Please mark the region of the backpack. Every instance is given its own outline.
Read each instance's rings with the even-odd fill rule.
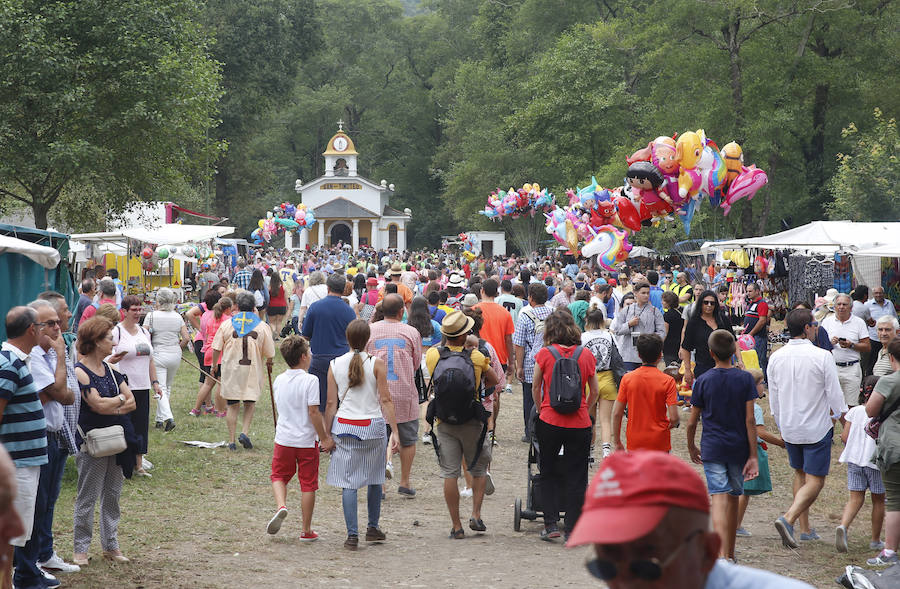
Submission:
[[[462,425],[474,419],[481,421],[483,425],[474,457],[466,464],[475,465],[480,456],[487,430],[487,412],[482,405],[480,397],[480,386],[475,379],[475,369],[471,359],[471,350],[453,351],[448,347],[439,347],[440,356],[432,374],[430,386],[433,396],[426,413],[426,422],[433,424],[435,418],[451,425]],[[441,456],[434,427],[432,429],[432,438],[436,453]]]
[[[543,338],[545,319],[541,319],[537,317],[537,314],[533,307],[528,306],[523,308],[520,312],[520,315],[523,314],[529,318],[534,323],[535,341],[542,341]]]
[[[582,381],[578,361],[583,348],[578,345],[570,358],[563,357],[553,345],[546,347],[554,357],[555,361],[552,371],[550,383],[550,407],[560,414],[568,414],[575,413],[581,406],[583,395]]]

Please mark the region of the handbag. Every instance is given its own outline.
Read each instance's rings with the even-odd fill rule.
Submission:
[[[116,425],[93,429],[85,434],[80,425],[77,428],[84,441],[81,450],[87,452],[90,456],[98,458],[111,456],[120,453],[126,449],[127,445],[125,438],[123,425]]]
[[[415,372],[414,378],[415,384],[418,394],[418,403],[425,403],[428,399],[428,387],[425,381],[424,373],[420,365]]]
[[[871,418],[865,427],[866,434],[877,441],[879,434],[881,425],[900,406],[900,395],[897,400],[895,400],[886,413],[881,413],[877,416]]]

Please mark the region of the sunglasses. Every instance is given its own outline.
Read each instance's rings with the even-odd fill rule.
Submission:
[[[702,301],[703,306],[704,305],[714,306],[716,303],[716,301],[709,300],[706,300]]]
[[[47,320],[49,321],[41,322],[35,322],[34,325],[40,327],[46,326],[51,328],[56,327],[61,325],[61,322],[58,320]]]
[[[671,564],[684,547],[694,538],[704,530],[698,529],[690,533],[674,551],[663,562],[655,558],[631,560],[628,564],[628,569],[633,577],[647,581],[655,581],[661,578],[664,569]],[[616,561],[598,558],[593,558],[586,563],[587,570],[595,577],[605,581],[614,580],[619,573]]]

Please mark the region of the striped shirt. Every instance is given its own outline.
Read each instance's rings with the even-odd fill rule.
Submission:
[[[524,309],[520,312],[512,338],[513,344],[524,348],[523,364],[524,382],[533,383],[533,374],[536,354],[543,346],[543,333],[537,333],[535,323],[532,314],[540,321],[545,320],[554,310],[545,305],[534,307],[528,307],[528,312]]]
[[[0,441],[10,454],[17,468],[43,465],[48,462],[47,451],[46,423],[41,402],[29,369],[24,359],[28,356],[5,341],[0,356],[0,397],[7,402],[0,424]]]

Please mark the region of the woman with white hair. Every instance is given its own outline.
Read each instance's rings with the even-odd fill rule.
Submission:
[[[174,291],[168,288],[160,288],[156,295],[156,309],[145,316],[143,324],[150,334],[157,377],[161,384],[161,394],[157,401],[155,424],[158,429],[164,427],[167,433],[176,427],[170,405],[170,396],[176,373],[182,359],[182,349],[186,347],[190,339],[184,320],[179,313],[175,311],[176,297]]]
[[[881,348],[878,350],[877,357],[872,370],[873,375],[881,377],[892,373],[893,369],[891,365],[890,356],[887,350],[888,345],[900,330],[900,323],[897,318],[891,315],[883,315],[876,320],[875,328],[878,338],[881,343]]]
[[[299,310],[298,321],[298,326],[302,326],[305,315],[310,305],[315,302],[324,298],[327,294],[326,278],[324,272],[316,270],[309,275],[308,282],[308,286],[303,292]]]

